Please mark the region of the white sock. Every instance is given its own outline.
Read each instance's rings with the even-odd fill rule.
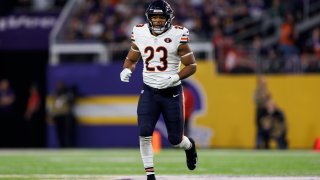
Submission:
[[[183,148],[185,150],[191,149],[192,145],[192,144],[188,138],[189,137],[183,136],[183,138],[180,144],[176,145],[174,145],[174,147],[181,148]]]
[[[139,137],[140,145],[140,150],[141,156],[144,166],[145,170],[147,175],[152,174],[154,174],[153,155],[153,150],[151,141],[152,137],[152,136],[145,137],[141,136]]]

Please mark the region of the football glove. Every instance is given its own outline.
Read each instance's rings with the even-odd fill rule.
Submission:
[[[121,81],[125,82],[129,82],[129,78],[131,77],[132,71],[130,69],[126,68],[125,69],[124,68],[120,74],[120,77]]]
[[[160,81],[159,84],[158,88],[160,89],[164,89],[169,87],[171,86],[180,80],[180,78],[178,74],[176,74],[168,76],[168,78],[166,78]]]

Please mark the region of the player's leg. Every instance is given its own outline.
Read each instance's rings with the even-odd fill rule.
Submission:
[[[183,135],[184,119],[184,112],[183,95],[181,86],[176,86],[178,87],[173,88],[171,93],[170,94],[165,96],[161,102],[162,105],[161,108],[166,126],[167,127],[168,135],[169,142],[175,147],[184,149],[186,153],[187,159],[187,165],[190,170],[191,170],[195,169],[197,161],[197,156],[195,144],[194,140]],[[178,96],[176,95],[179,94]]]
[[[157,104],[153,98],[154,94],[153,93],[150,89],[146,88],[143,89],[141,96],[140,94],[137,113],[138,111],[138,121],[139,133],[140,151],[146,174],[148,177],[148,179],[155,179],[154,174],[153,153],[152,145],[151,141],[153,132],[158,119],[160,115],[160,111],[157,105]]]

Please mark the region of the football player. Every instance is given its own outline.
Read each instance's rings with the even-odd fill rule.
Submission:
[[[124,63],[122,72],[120,74],[121,81],[128,82],[138,60],[141,56],[143,60],[143,80],[144,84],[140,96],[137,109],[139,130],[140,150],[141,156],[148,179],[155,179],[155,174],[153,160],[153,151],[151,141],[153,132],[160,115],[163,115],[168,133],[168,141],[175,147],[184,149],[186,153],[187,167],[191,170],[196,169],[197,158],[197,154],[194,140],[183,135],[184,117],[183,92],[181,84],[181,80],[187,78],[196,72],[196,63],[195,58],[188,44],[189,40],[189,30],[183,27],[172,25],[173,15],[173,11],[169,4],[163,0],[155,0],[150,4],[145,13],[148,23],[136,25],[133,29],[131,37],[132,44]],[[184,65],[180,72],[180,63]]]

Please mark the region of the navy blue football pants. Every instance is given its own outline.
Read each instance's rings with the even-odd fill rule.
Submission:
[[[161,113],[162,113],[167,130],[168,134],[168,138],[169,142],[173,145],[177,145],[182,141],[184,120],[183,119],[183,99],[182,86],[180,85],[164,89],[156,89],[144,84],[139,100],[137,112],[138,114],[138,123],[140,134],[140,136],[152,136],[155,126],[159,118]]]

